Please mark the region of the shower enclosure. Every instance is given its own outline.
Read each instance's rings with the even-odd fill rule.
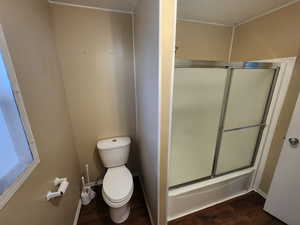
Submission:
[[[177,60],[174,75],[171,139],[170,172],[169,184],[171,189],[206,180],[248,168],[254,165],[257,153],[264,128],[279,70],[279,65],[270,63],[263,63],[249,62],[235,63]]]

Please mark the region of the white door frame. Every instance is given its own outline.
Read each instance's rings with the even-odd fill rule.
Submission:
[[[262,137],[261,142],[254,167],[256,169],[250,187],[259,193],[264,197],[268,195],[262,191],[259,187],[266,164],[267,159],[269,154],[271,145],[279,118],[282,109],[287,93],[289,85],[293,72],[296,60],[297,57],[289,57],[287,58],[279,58],[275,59],[259,60],[260,62],[264,62],[281,63],[281,68],[277,80],[276,86],[274,91],[273,96],[268,115],[266,123],[267,125],[263,133]]]

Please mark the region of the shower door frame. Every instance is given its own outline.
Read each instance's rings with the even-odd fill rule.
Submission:
[[[221,110],[219,118],[219,124],[216,139],[216,143],[214,151],[213,164],[212,168],[211,175],[190,181],[175,185],[169,187],[169,189],[173,189],[200,182],[215,178],[232,173],[246,169],[252,168],[255,164],[257,157],[258,152],[261,142],[264,130],[272,99],[278,78],[279,73],[281,64],[280,63],[262,62],[223,62],[215,61],[193,60],[176,60],[175,69],[178,68],[222,68],[227,70],[227,72],[223,96]],[[230,90],[233,73],[234,69],[274,69],[274,73],[270,88],[269,88],[267,100],[264,109],[263,115],[260,123],[241,127],[237,128],[229,129],[224,130],[224,124],[227,110],[227,106],[229,99]],[[253,127],[260,127],[258,134],[250,165],[228,171],[218,174],[216,173],[219,157],[220,150],[222,139],[223,132],[251,128]],[[171,119],[170,132],[171,130],[171,138],[172,136],[172,123],[173,119]],[[173,118],[173,100],[172,103],[172,112],[171,118]],[[172,97],[174,90],[174,82],[173,80]],[[172,137],[171,140],[171,152],[172,150]]]

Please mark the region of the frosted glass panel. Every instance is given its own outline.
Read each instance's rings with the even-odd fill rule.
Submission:
[[[214,153],[219,122],[225,85],[227,70],[214,68],[176,68],[174,76],[173,109],[172,134],[172,147],[170,165],[170,185],[172,186],[205,177],[210,176],[212,170]]]
[[[260,127],[251,128],[226,132],[223,133],[222,141],[219,156],[217,168],[217,174],[226,172],[248,166],[250,166],[255,148],[256,143]]]
[[[257,124],[261,123],[269,92],[272,82],[274,75],[275,69],[235,69],[233,73],[229,97],[226,116],[225,121],[225,129],[237,128],[244,126]]]

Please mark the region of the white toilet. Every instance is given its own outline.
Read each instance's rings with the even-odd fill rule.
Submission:
[[[130,145],[131,141],[129,137],[117,137],[112,139],[101,140],[97,142],[97,146],[100,157],[103,163],[104,167],[108,168],[103,180],[102,191],[102,195],[104,200],[110,208],[109,209],[111,218],[114,223],[121,223],[125,221],[128,217],[130,212],[130,206],[129,201],[133,193],[134,186],[133,181],[132,175],[128,168],[124,165],[127,163],[130,150]]]

